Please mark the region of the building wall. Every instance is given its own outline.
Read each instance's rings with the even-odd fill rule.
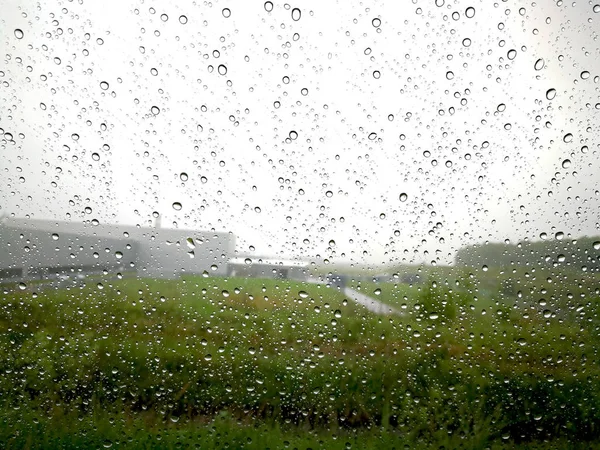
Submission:
[[[87,270],[106,268],[111,271],[118,269],[136,270],[140,276],[157,277],[177,277],[183,273],[202,273],[206,271],[212,275],[227,275],[227,262],[235,251],[235,236],[231,233],[204,232],[188,230],[137,227],[113,225],[94,225],[83,223],[17,219],[5,219],[0,227],[0,278],[17,277],[20,269],[23,278],[38,278],[40,272],[76,270],[80,268]],[[58,235],[58,239],[53,239],[53,234]]]

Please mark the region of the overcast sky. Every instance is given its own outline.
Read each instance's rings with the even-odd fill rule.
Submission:
[[[0,127],[5,134],[0,144],[0,213],[16,216],[78,221],[96,219],[105,223],[152,225],[154,211],[162,214],[162,226],[234,232],[239,251],[259,254],[376,263],[451,261],[459,246],[482,241],[538,239],[541,233],[599,234],[599,189],[600,59],[600,7],[588,2],[483,2],[418,1],[412,2],[263,2],[143,2],[113,1],[45,2],[0,0]]]

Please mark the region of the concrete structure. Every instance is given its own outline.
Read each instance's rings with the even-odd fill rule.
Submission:
[[[309,263],[305,261],[293,260],[286,260],[271,258],[265,258],[247,255],[249,256],[239,256],[230,260],[228,276],[247,277],[285,279],[290,279],[302,281],[307,280],[310,275]]]
[[[185,273],[202,273],[206,271],[212,275],[227,275],[229,261],[235,250],[235,235],[228,233],[144,227],[70,222],[4,218],[0,223],[0,280],[41,279],[54,275],[80,272],[89,273],[106,271],[115,272],[135,271],[141,277],[177,277]]]

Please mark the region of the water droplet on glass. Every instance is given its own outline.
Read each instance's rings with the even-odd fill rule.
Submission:
[[[593,248],[596,250],[600,250],[600,241],[595,241],[593,244]]]
[[[560,240],[562,240],[564,237],[564,233],[562,232],[557,232],[555,235],[555,239]]]
[[[469,38],[464,38],[462,42],[462,45],[465,47],[470,47],[471,43],[471,39]]]
[[[553,88],[546,90],[546,96],[547,100],[552,100],[555,98],[556,94],[556,90]]]
[[[180,175],[180,177],[181,181],[185,181],[184,182],[188,180],[188,176],[187,173],[183,172]]]
[[[401,193],[399,197],[399,199],[401,202],[405,202],[407,199],[407,194],[405,193]]]
[[[569,168],[571,165],[571,161],[569,159],[565,159],[562,163],[562,167],[565,169]]]
[[[588,71],[582,71],[580,75],[581,79],[585,80],[589,78],[590,76],[590,72]]]
[[[293,140],[296,140],[298,137],[298,133],[294,130],[293,130],[289,132],[289,138]]]
[[[28,287],[27,286],[25,283],[21,282],[20,281],[19,286],[18,284],[20,290],[24,290]]]
[[[447,71],[446,73],[446,77],[448,80],[452,80],[454,77],[454,73],[451,71]]]
[[[486,272],[488,271],[488,267],[487,265],[483,265],[482,267],[482,271]]]
[[[79,139],[79,135],[75,133],[74,134],[73,133],[71,137],[74,141],[78,141]]]
[[[301,90],[301,94],[304,96],[308,95],[308,89],[306,88],[302,88]]]
[[[257,206],[254,208],[255,213],[256,212],[257,213],[261,213],[261,208]]]
[[[273,3],[270,1],[268,1],[264,3],[264,7],[267,12],[271,12],[273,9]]]
[[[326,191],[326,197],[331,198],[333,196],[333,192],[329,190],[330,191]]]
[[[181,210],[182,208],[182,204],[179,202],[174,202],[172,205],[173,209],[177,211]]]
[[[19,30],[18,28],[14,30],[14,34],[17,39],[22,39],[24,37],[24,33],[20,28]]]
[[[95,161],[99,161],[100,159],[100,155],[98,153],[94,152],[93,154],[92,152],[92,159]]]
[[[517,55],[517,51],[514,49],[512,49],[507,52],[507,57],[509,60],[513,60],[515,59]]]
[[[382,292],[380,288],[376,288],[378,289],[375,289],[373,293],[378,296],[381,295],[381,291]]]
[[[230,296],[229,292],[227,290],[223,290],[222,292],[222,296],[226,298]]]
[[[221,64],[218,67],[218,73],[223,76],[227,74],[227,67],[225,65]]]
[[[179,18],[179,22],[182,24],[187,24],[188,20],[188,19],[185,15],[181,15]]]
[[[535,62],[534,67],[535,70],[538,71],[543,69],[545,65],[545,62],[543,58],[540,58]]]
[[[291,13],[291,16],[294,21],[296,21],[300,20],[301,16],[301,12],[299,8],[294,8]]]
[[[298,294],[299,297],[303,299],[307,298],[310,295],[305,291],[299,291]]]
[[[377,134],[373,132],[369,134],[368,137],[369,140],[375,140],[377,138]]]
[[[119,251],[115,252],[115,255],[116,259],[122,259],[123,255],[123,253]]]
[[[228,8],[223,8],[222,13],[223,17],[228,18],[231,16],[231,10]]]
[[[102,81],[100,84],[101,89],[103,90],[107,90],[109,87],[109,83],[105,81]]]
[[[596,13],[600,13],[600,4],[597,4],[593,6],[593,12]]]
[[[340,318],[342,317],[342,314],[340,310],[335,310],[334,315],[334,317],[339,319]]]
[[[568,133],[564,135],[563,140],[565,143],[569,143],[572,142],[573,138],[573,137],[572,133]]]
[[[376,79],[379,79],[381,76],[381,72],[379,70],[375,70],[373,73],[373,77]]]
[[[475,8],[473,7],[468,7],[465,11],[465,16],[468,18],[473,18],[475,14]]]
[[[160,113],[160,109],[156,106],[152,106],[151,109],[151,113],[156,116],[157,115]]]

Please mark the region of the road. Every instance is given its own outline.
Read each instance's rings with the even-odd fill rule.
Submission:
[[[388,315],[392,314],[395,315],[402,315],[406,314],[398,309],[370,297],[350,288],[346,287],[343,289],[343,293],[350,299],[361,305],[365,306],[366,309],[372,312],[377,314]]]

